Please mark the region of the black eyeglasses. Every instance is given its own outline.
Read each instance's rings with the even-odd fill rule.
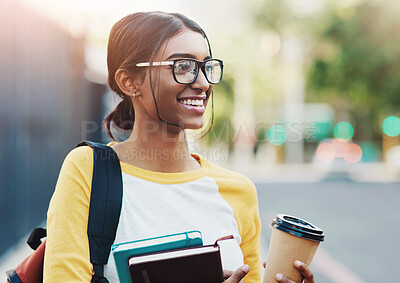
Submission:
[[[184,58],[182,59],[173,59],[168,61],[156,62],[150,62],[140,63],[136,64],[137,67],[160,66],[172,66],[173,76],[176,82],[180,84],[190,84],[194,82],[198,77],[199,69],[203,71],[207,80],[211,84],[217,84],[221,81],[223,73],[223,68],[224,64],[222,60],[216,59],[211,58],[204,61],[200,61],[190,58]]]

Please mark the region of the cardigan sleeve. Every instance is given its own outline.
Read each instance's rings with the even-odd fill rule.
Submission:
[[[51,199],[47,215],[47,233],[46,248],[44,262],[44,277],[43,282],[90,282],[92,277],[92,272],[93,268],[90,262],[90,256],[87,230],[91,189],[93,169],[93,149],[87,146],[84,146],[73,149],[66,157],[61,168],[54,193]]]
[[[261,267],[260,244],[260,240],[261,224],[259,215],[257,195],[255,187],[253,183],[249,181],[248,186],[248,193],[246,194],[246,198],[242,199],[243,210],[237,217],[239,218],[241,230],[242,242],[240,246],[243,253],[244,263],[250,265],[250,272],[243,278],[244,283],[258,283],[262,281],[261,276]]]

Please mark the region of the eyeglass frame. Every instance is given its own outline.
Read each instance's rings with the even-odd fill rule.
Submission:
[[[191,58],[176,58],[178,59],[173,59],[166,61],[152,62],[148,62],[138,63],[137,62],[136,67],[140,67],[159,66],[173,66],[172,72],[175,82],[182,84],[187,85],[191,84],[196,81],[197,78],[200,70],[202,71],[205,77],[209,84],[217,84],[221,82],[223,75],[223,71],[224,63],[221,59],[210,58],[203,61],[199,61],[195,59]],[[195,62],[196,64],[197,73],[192,81],[188,83],[183,83],[178,81],[175,74],[174,67],[175,69],[175,64],[177,61],[181,61],[182,60],[187,60]],[[220,79],[218,83],[214,83],[210,82],[205,72],[204,67],[206,62],[211,61],[211,60],[218,61],[220,64],[221,70],[221,74]]]

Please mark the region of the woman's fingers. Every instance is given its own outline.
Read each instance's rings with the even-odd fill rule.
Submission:
[[[297,259],[294,263],[295,268],[299,270],[302,274],[304,277],[304,283],[314,283],[314,275],[310,268],[304,263],[298,260]]]
[[[295,268],[301,272],[304,278],[304,283],[314,283],[314,275],[310,268],[304,263],[298,260],[297,259],[294,263]],[[275,279],[279,282],[282,283],[296,283],[282,274],[279,273],[275,275]]]
[[[243,266],[234,271],[224,282],[225,283],[238,283],[242,282],[241,280],[243,279],[250,270],[250,267],[247,265],[243,265]],[[232,271],[224,271],[224,277],[225,279],[225,274],[227,274]]]
[[[297,283],[293,281],[288,278],[287,277],[280,273],[279,273],[275,275],[275,278],[277,282],[284,283]]]
[[[229,270],[223,270],[223,275],[224,279],[228,279],[234,272],[235,271]]]

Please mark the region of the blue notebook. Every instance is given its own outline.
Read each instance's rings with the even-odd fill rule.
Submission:
[[[190,231],[186,232],[151,238],[122,243],[113,245],[111,249],[114,259],[120,283],[131,283],[128,260],[133,256],[148,254],[164,251],[179,249],[190,247],[203,246],[202,236],[200,231]]]

